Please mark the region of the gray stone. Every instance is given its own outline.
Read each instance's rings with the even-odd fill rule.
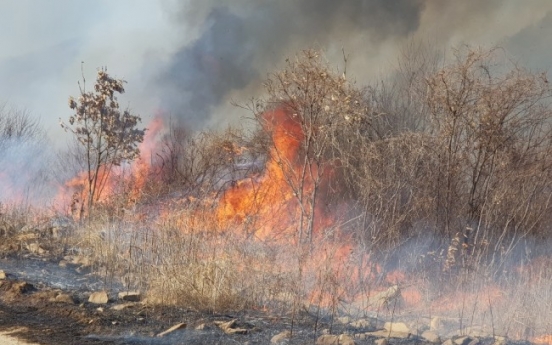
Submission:
[[[162,332],[158,334],[157,333],[157,337],[162,337],[177,330],[179,330],[185,328],[186,328],[187,324],[185,323],[179,323]]]
[[[342,324],[347,324],[351,322],[351,318],[347,316],[343,317],[339,317],[337,320]]]
[[[351,326],[355,328],[371,328],[375,327],[376,323],[376,321],[374,320],[364,319],[360,319],[356,321],[350,323]]]
[[[317,345],[355,345],[355,341],[354,340],[351,336],[344,334],[338,336],[336,335],[322,335],[317,339],[316,344]]]
[[[493,344],[494,345],[503,345],[507,344],[507,338],[502,336],[496,336],[494,337],[495,341]]]
[[[442,323],[441,318],[437,317],[433,317],[430,322],[430,330],[433,331],[439,331],[442,327]]]
[[[99,304],[107,304],[109,299],[106,291],[98,291],[100,292],[95,292],[91,294],[88,300],[90,303]]]
[[[283,344],[288,342],[290,337],[291,337],[291,331],[285,331],[275,335],[271,338],[271,344]]]
[[[336,335],[332,335],[324,334],[320,336],[319,336],[317,340],[316,341],[316,345],[338,345],[338,338]]]
[[[375,340],[375,345],[386,345],[388,344],[388,340],[386,338],[383,338]]]
[[[338,344],[341,345],[355,345],[355,341],[354,340],[351,336],[346,334],[343,334],[338,337]]]
[[[403,333],[411,333],[410,329],[409,328],[405,323],[399,322],[386,322],[384,325],[384,329],[388,331],[393,331]]]
[[[428,330],[426,331],[424,331],[421,335],[421,337],[428,341],[432,343],[441,343],[441,340],[439,336],[436,332]]]

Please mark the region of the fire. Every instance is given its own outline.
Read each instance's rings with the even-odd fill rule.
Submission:
[[[297,206],[291,187],[286,182],[284,174],[278,163],[285,161],[294,166],[302,137],[301,129],[283,109],[277,109],[266,115],[267,126],[271,133],[274,144],[263,176],[254,176],[237,182],[234,187],[226,191],[220,201],[217,213],[217,218],[221,224],[244,223],[256,212],[258,216],[260,228],[255,233],[256,237],[267,238],[290,231]]]
[[[94,198],[95,203],[100,203],[113,200],[116,196],[125,195],[129,201],[134,201],[139,198],[147,181],[151,176],[152,163],[149,157],[156,147],[158,138],[164,127],[161,113],[158,113],[151,122],[149,126],[143,141],[139,146],[140,152],[140,157],[132,164],[125,164],[115,167],[111,170],[101,169],[98,172],[98,189]],[[58,195],[55,198],[55,204],[67,205],[70,202],[70,213],[75,218],[80,218],[87,212],[86,209],[89,196],[88,191],[89,175],[87,171],[82,171],[66,182],[64,185],[59,187]]]
[[[264,114],[264,130],[270,134],[273,143],[262,173],[253,174],[233,183],[219,198],[211,195],[200,201],[190,196],[171,201],[169,206],[161,205],[155,217],[161,222],[166,222],[179,231],[210,231],[216,241],[218,235],[227,233],[281,245],[306,254],[297,256],[302,276],[297,281],[306,285],[305,301],[322,307],[333,308],[344,302],[370,310],[394,310],[396,303],[412,312],[427,312],[451,315],[470,306],[476,306],[481,310],[488,308],[498,308],[507,302],[506,293],[503,289],[490,283],[468,292],[461,289],[436,296],[431,295],[432,283],[421,276],[397,269],[389,272],[366,252],[357,253],[353,237],[340,227],[339,214],[343,211],[334,206],[332,210],[325,209],[325,190],[329,179],[336,179],[338,167],[328,161],[323,170],[315,164],[309,167],[313,175],[302,175],[305,159],[302,145],[305,138],[299,117],[280,107]],[[100,175],[106,182],[99,201],[107,201],[119,194],[121,180],[127,188],[125,196],[130,201],[139,201],[143,196],[147,183],[155,173],[155,163],[151,158],[159,143],[158,138],[164,129],[162,117],[158,114],[149,125],[143,142],[140,146],[141,156],[133,165],[124,167],[129,171],[117,171],[109,176]],[[83,172],[66,183],[64,190],[78,191],[82,201],[86,199],[86,185],[88,176]],[[306,219],[313,219],[313,237],[309,246],[303,246],[298,234]],[[241,258],[235,258],[235,268],[245,271],[253,269],[262,270],[270,264],[264,261],[244,263]],[[533,266],[519,267],[520,274],[529,272],[536,276],[548,266],[543,258],[543,263],[535,262]],[[312,176],[320,173],[324,180],[318,185],[320,192],[314,200],[309,198],[315,186]],[[532,340],[539,344],[552,344],[551,335],[543,335]],[[291,275],[297,273],[296,267],[282,263],[279,269]],[[220,147],[241,154],[242,150],[237,147]],[[300,199],[297,192],[302,192],[306,198]],[[309,207],[310,203],[315,202],[314,212]]]
[[[266,131],[271,134],[274,145],[270,151],[263,175],[250,177],[237,182],[234,187],[226,191],[219,203],[217,214],[218,221],[223,224],[243,224],[249,222],[254,215],[256,219],[253,231],[259,238],[265,239],[283,236],[297,236],[298,223],[309,217],[314,217],[314,228],[317,232],[325,225],[332,224],[334,220],[332,215],[326,216],[320,210],[320,205],[315,211],[315,215],[311,214],[308,203],[314,200],[301,200],[298,194],[309,195],[312,191],[313,186],[312,175],[302,173],[302,158],[301,147],[304,136],[303,129],[296,114],[292,114],[281,107],[268,112],[264,116]],[[317,165],[310,165],[310,170],[317,170]],[[317,198],[313,201],[319,205],[322,198]],[[301,211],[305,217],[301,220]]]
[[[531,340],[533,343],[538,344],[548,345],[552,344],[552,334],[547,334],[549,335],[544,335],[536,337]]]
[[[147,181],[151,176],[151,172],[153,164],[151,158],[152,152],[154,152],[158,143],[158,138],[164,127],[164,123],[162,118],[162,114],[158,112],[148,126],[143,142],[139,144],[140,156],[134,164],[131,171],[131,174],[133,181],[132,187],[130,191],[130,196],[131,200],[138,200]]]

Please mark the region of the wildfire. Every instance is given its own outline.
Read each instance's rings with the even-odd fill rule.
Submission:
[[[191,196],[175,200],[165,209],[161,206],[156,217],[182,231],[202,231],[214,229],[213,234],[229,232],[251,235],[256,239],[284,245],[301,243],[298,233],[305,219],[313,220],[313,237],[310,246],[300,264],[308,282],[314,286],[306,296],[306,300],[316,305],[331,308],[344,301],[363,308],[383,310],[400,299],[400,305],[412,311],[428,311],[449,314],[475,305],[482,309],[498,306],[506,302],[505,293],[498,286],[488,285],[469,293],[459,290],[429,299],[430,283],[412,273],[396,270],[388,272],[368,254],[355,252],[356,247],[352,238],[339,226],[339,208],[325,209],[325,188],[329,179],[335,178],[335,164],[328,164],[321,173],[326,180],[319,184],[320,192],[315,199],[308,198],[315,187],[312,175],[302,174],[306,162],[302,146],[305,136],[298,117],[282,108],[277,108],[264,114],[264,130],[271,135],[273,145],[270,151],[262,173],[253,174],[233,183],[218,199],[214,195],[199,201]],[[144,139],[140,146],[141,157],[133,164],[107,176],[101,170],[99,179],[105,179],[105,186],[98,201],[106,201],[120,194],[121,180],[126,187],[125,197],[129,200],[140,200],[147,183],[155,169],[155,164],[150,157],[158,148],[158,138],[165,128],[162,119],[159,114],[150,123]],[[70,191],[77,192],[81,201],[86,200],[86,186],[88,175],[82,172],[66,183],[63,193]],[[262,270],[265,263],[252,262],[244,263],[236,259],[236,266],[243,270],[254,269]],[[549,334],[532,339],[536,344],[552,344],[552,338]],[[228,146],[219,148],[242,154],[241,148]],[[208,205],[209,213],[199,207],[198,211],[189,204]],[[312,165],[310,170],[318,173],[318,165]],[[290,273],[294,268],[282,264],[282,270],[290,269]],[[309,209],[310,203],[316,203],[313,211]],[[529,267],[521,267],[520,273],[527,271]],[[297,250],[305,250],[298,244]],[[301,193],[306,197],[302,198],[297,193]]]
[[[255,218],[252,231],[260,238],[265,239],[293,235],[297,235],[297,228],[303,224],[298,224],[306,218],[314,217],[314,231],[318,231],[325,225],[333,224],[335,219],[333,215],[321,212],[320,204],[321,198],[313,200],[300,199],[299,194],[308,195],[312,192],[313,186],[311,175],[302,174],[303,164],[301,146],[304,136],[303,129],[296,114],[292,114],[282,108],[278,108],[264,114],[264,122],[265,130],[271,134],[273,145],[262,176],[253,176],[237,182],[234,187],[226,191],[219,203],[217,218],[220,223],[230,225],[238,223],[243,224],[251,221]],[[317,206],[314,214],[310,214],[309,207],[309,202],[315,202]],[[301,211],[306,217],[300,218]],[[317,169],[314,164],[309,169]]]
[[[158,113],[150,123],[143,141],[139,146],[140,152],[140,157],[132,164],[125,164],[115,167],[111,170],[105,169],[100,169],[97,173],[98,184],[99,188],[95,194],[94,202],[104,202],[112,200],[117,196],[123,195],[130,201],[138,199],[142,192],[147,180],[151,176],[152,163],[150,158],[151,152],[155,151],[159,134],[163,131],[164,127],[161,113]],[[86,213],[86,204],[89,197],[88,191],[89,175],[87,171],[81,171],[74,177],[65,182],[65,184],[59,188],[58,194],[55,198],[55,204],[62,205],[66,205],[70,202],[70,212],[73,217],[79,218]]]

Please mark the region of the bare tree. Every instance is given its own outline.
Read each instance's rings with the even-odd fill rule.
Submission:
[[[137,124],[141,120],[139,116],[131,114],[129,110],[120,111],[116,93],[124,94],[124,81],[110,77],[105,68],[98,71],[94,91],[86,91],[86,82],[83,75],[82,86],[79,82],[80,95],[77,99],[69,97],[69,107],[76,112],[69,118],[69,124],[60,121],[62,128],[73,133],[77,141],[84,149],[86,172],[86,195],[88,211],[92,210],[94,203],[98,200],[114,166],[118,166],[124,161],[131,161],[139,155],[138,143],[143,141],[145,130],[136,128]],[[81,217],[84,211],[84,201],[81,208]]]
[[[282,175],[296,199],[299,210],[297,235],[300,243],[308,243],[312,240],[317,209],[323,197],[320,193],[338,189],[330,182],[332,174],[338,174],[339,167],[338,160],[344,161],[351,157],[349,149],[354,145],[351,140],[359,136],[348,136],[352,132],[359,133],[364,137],[375,136],[362,92],[346,79],[346,75],[332,70],[317,51],[307,50],[293,59],[288,59],[284,69],[269,76],[265,83],[268,98],[257,102],[253,109],[256,120],[264,130],[271,134],[272,142],[270,154],[282,171]]]
[[[460,231],[465,246],[492,240],[497,244],[494,252],[498,252],[505,238],[514,239],[537,230],[550,206],[551,168],[549,154],[552,149],[552,105],[550,101],[552,94],[546,75],[531,73],[505,58],[500,49],[487,50],[466,48],[455,52],[456,61],[427,79],[428,93],[427,102],[431,118],[430,132],[438,142],[434,153],[440,157],[438,169],[439,175],[437,182],[439,187],[437,216],[450,236]]]
[[[44,132],[40,126],[38,120],[34,119],[28,111],[10,108],[5,104],[0,105],[0,145],[1,145],[9,140],[15,139],[26,140],[40,140],[44,139]]]

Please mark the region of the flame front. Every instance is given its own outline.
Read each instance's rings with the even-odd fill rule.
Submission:
[[[323,224],[332,223],[332,216],[323,216],[322,212],[317,212],[313,215],[309,214],[307,202],[314,202],[318,204],[319,200],[303,200],[302,205],[298,193],[309,195],[314,187],[310,175],[301,172],[304,155],[301,151],[304,136],[303,129],[297,115],[291,114],[282,108],[278,108],[264,114],[264,128],[271,136],[273,144],[263,174],[259,176],[252,176],[239,181],[231,188],[227,190],[219,202],[219,206],[217,210],[217,219],[223,226],[227,225],[244,224],[255,218],[251,231],[260,238],[265,239],[281,237],[296,238],[300,219],[300,213],[304,212],[305,218],[314,217],[315,231],[320,229]]]

